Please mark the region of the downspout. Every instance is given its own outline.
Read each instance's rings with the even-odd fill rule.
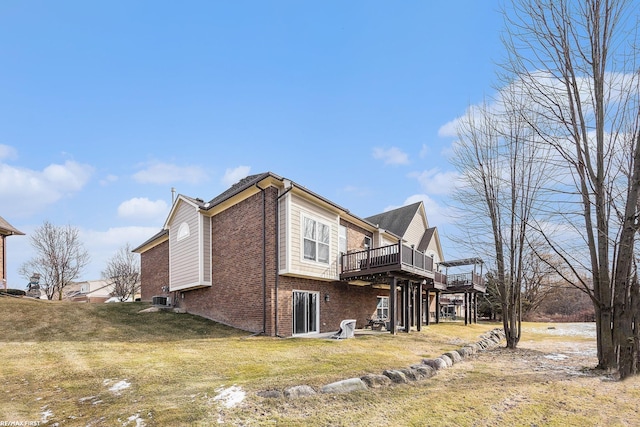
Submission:
[[[276,203],[275,216],[276,214],[275,223],[275,248],[276,254],[275,258],[276,262],[275,271],[275,308],[274,331],[274,335],[279,338],[278,331],[278,298],[279,276],[279,235],[278,230],[279,221],[280,199],[286,195],[293,187],[293,182],[289,181],[289,188],[286,188],[284,192],[277,197]]]
[[[7,285],[6,276],[6,236],[4,235],[0,235],[0,236],[2,240],[2,277],[0,277],[0,283],[4,288],[6,291]]]
[[[262,265],[263,263],[262,274],[263,302],[263,324],[262,331],[256,334],[264,334],[266,331],[266,312],[267,308],[266,297],[266,196],[265,189],[261,188],[257,182],[256,186],[262,193],[262,222],[263,228],[262,232],[263,242],[262,241],[263,256]]]

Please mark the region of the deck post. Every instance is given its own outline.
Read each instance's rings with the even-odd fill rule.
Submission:
[[[440,322],[440,312],[441,308],[440,303],[440,291],[436,290],[436,320],[435,318],[436,324],[439,324]]]
[[[410,295],[411,291],[410,286],[410,281],[405,281],[403,285],[404,317],[403,321],[404,325],[404,332],[410,332],[411,322],[411,299]]]
[[[475,292],[473,294],[473,323],[478,323],[478,294],[479,293]]]
[[[416,326],[417,331],[420,332],[422,323],[422,309],[423,305],[422,300],[422,281],[419,281],[417,285],[417,290],[414,303],[416,307],[416,315],[417,319]]]
[[[464,294],[464,319],[465,325],[468,325],[469,321],[468,322],[469,312],[469,295],[466,291]]]
[[[426,321],[425,323],[428,327],[430,324],[430,305],[431,307],[430,300],[430,292],[427,288],[426,293],[426,315],[425,319]]]
[[[393,335],[397,334],[396,333],[397,316],[396,314],[397,302],[397,281],[396,277],[392,277],[390,281],[390,291],[389,298],[390,296],[389,307],[389,321],[390,325],[389,332]]]

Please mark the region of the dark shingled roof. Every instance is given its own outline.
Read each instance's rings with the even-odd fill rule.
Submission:
[[[181,195],[184,199],[188,200],[196,205],[201,209],[209,209],[241,192],[247,188],[256,184],[266,177],[271,176],[282,179],[276,175],[269,172],[246,176],[228,189],[214,198],[206,204],[202,199],[188,197],[190,196]],[[136,252],[145,246],[162,237],[169,234],[169,230],[163,229],[137,247],[132,250],[132,252]]]
[[[132,252],[136,252],[145,246],[158,239],[159,239],[164,236],[169,234],[169,230],[165,229],[163,229],[147,240],[136,248],[132,249]]]
[[[365,219],[372,224],[376,224],[382,229],[390,231],[399,236],[404,236],[406,231],[414,217],[421,203],[421,201],[413,204],[405,206],[366,218]]]
[[[24,235],[24,233],[20,231],[15,228],[4,219],[5,218],[0,217],[0,235]]]
[[[262,180],[268,176],[272,176],[278,179],[282,180],[282,178],[270,172],[263,172],[265,173],[256,174],[248,176],[242,179],[233,185],[228,189],[208,202],[207,209],[210,209],[228,199],[250,187],[255,185]]]
[[[436,229],[436,227],[431,227],[433,228],[428,228],[425,232],[419,244],[417,249],[420,251],[425,251],[427,248],[432,239]]]

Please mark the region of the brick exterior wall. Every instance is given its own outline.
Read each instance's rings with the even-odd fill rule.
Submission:
[[[364,238],[366,236],[373,240],[373,234],[370,232],[362,228],[342,219],[340,221],[340,225],[347,227],[347,251],[359,251],[365,249],[365,245]]]
[[[319,292],[320,332],[338,331],[341,320],[350,319],[356,319],[356,328],[363,328],[371,317],[376,314],[377,296],[388,296],[390,291],[383,289],[377,289],[370,286],[360,286],[350,285],[344,282],[329,282],[291,277],[281,276],[279,282],[278,302],[279,307],[278,320],[278,336],[291,336],[293,328],[293,300],[292,294],[294,290]],[[329,294],[329,302],[325,301],[325,294]]]
[[[166,241],[141,254],[141,300],[150,302],[153,296],[167,294],[162,292],[162,286],[169,286],[169,242]]]
[[[270,186],[264,192],[264,219],[263,215],[263,192],[258,193],[220,213],[212,218],[212,286],[181,293],[178,299],[179,305],[189,312],[241,329],[253,332],[262,332],[264,327],[266,334],[273,334],[271,324],[273,317],[270,313],[274,308],[271,303],[275,282],[275,225],[277,190]],[[266,283],[266,312],[263,294],[263,283]],[[263,238],[263,225],[266,232]],[[262,243],[266,238],[266,246]]]
[[[342,319],[356,319],[358,327],[363,327],[376,311],[377,296],[388,296],[388,290],[356,286],[341,282],[332,282],[285,276],[277,276],[276,259],[276,246],[277,226],[276,217],[277,189],[270,187],[264,191],[264,223],[263,218],[263,192],[258,193],[212,217],[212,286],[176,293],[177,304],[188,312],[250,332],[263,332],[267,335],[291,336],[293,328],[293,290],[319,292],[320,332],[337,331]],[[142,280],[142,301],[150,301],[152,296],[161,294],[161,287],[168,284],[169,246],[168,240],[141,255]],[[363,236],[372,234],[348,223],[342,223],[348,227],[348,249],[363,249]],[[266,300],[263,296],[263,283],[266,283]],[[329,301],[325,302],[325,294],[329,295]],[[263,226],[266,232],[263,238]]]

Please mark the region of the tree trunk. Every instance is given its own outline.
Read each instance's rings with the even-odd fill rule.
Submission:
[[[617,365],[616,361],[612,330],[612,321],[611,310],[608,308],[596,307],[597,344],[598,348],[598,362],[597,369],[601,369],[610,372],[615,371]]]

